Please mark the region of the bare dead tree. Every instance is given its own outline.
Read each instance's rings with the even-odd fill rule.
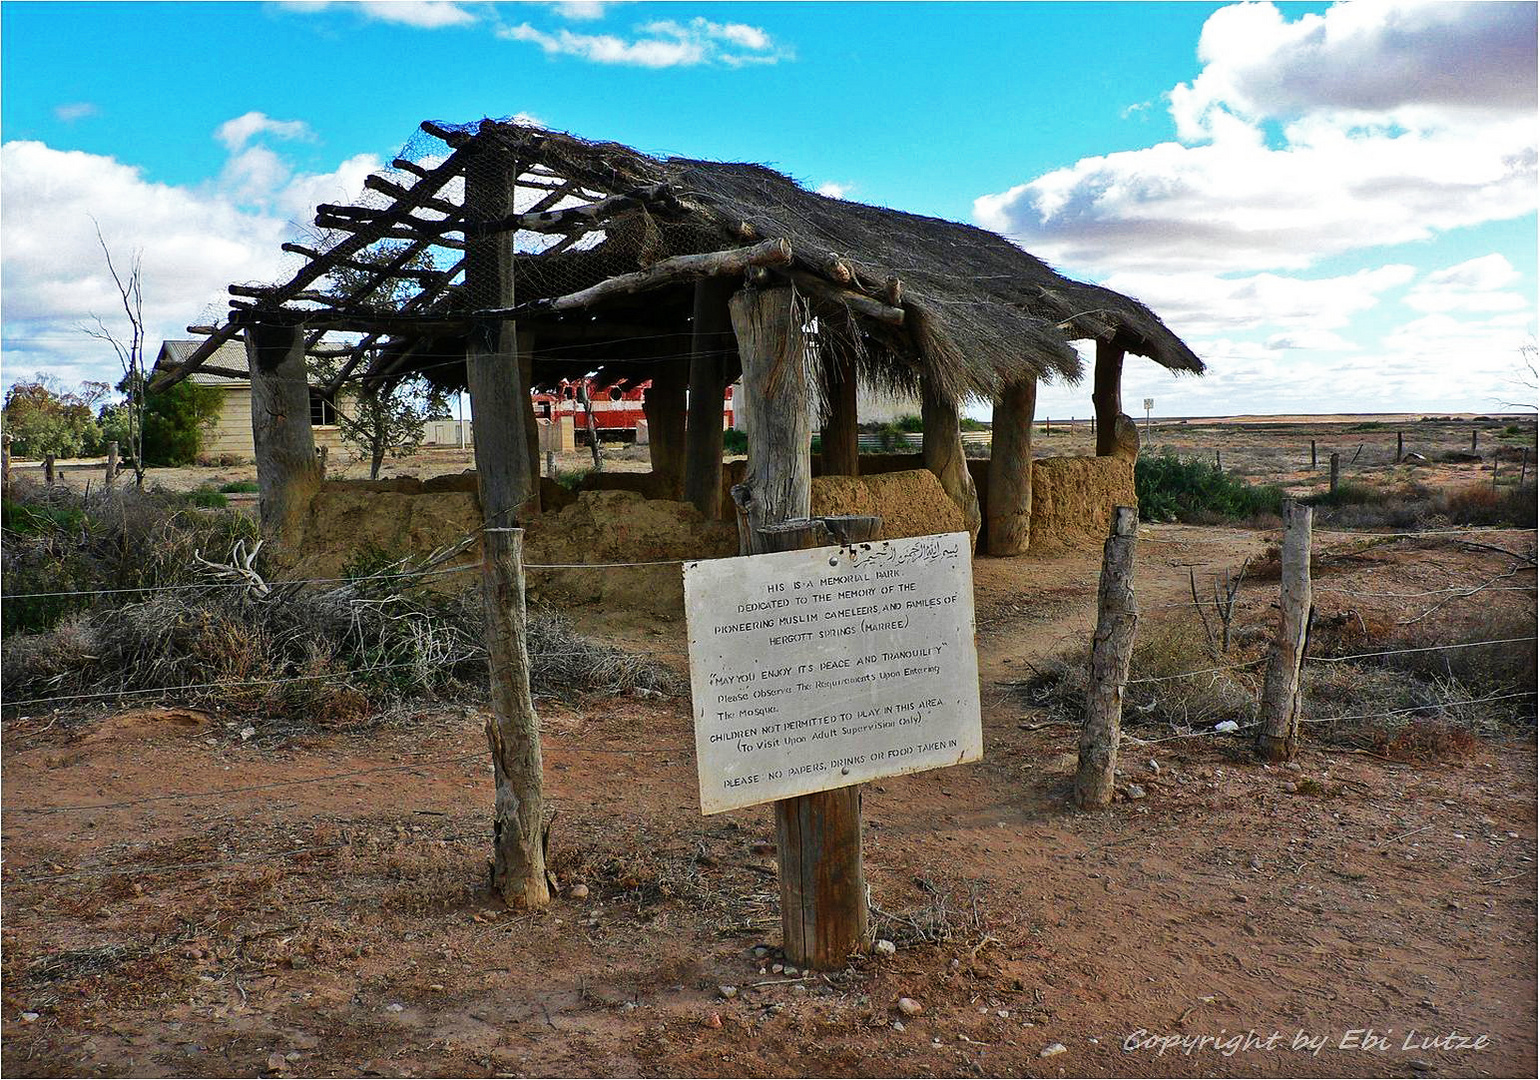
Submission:
[[[1540,412],[1540,345],[1532,339],[1519,348],[1521,369],[1510,381],[1526,400],[1500,402],[1506,408],[1514,408]]]
[[[129,325],[129,334],[127,340],[110,330],[99,314],[91,313],[94,325],[83,325],[79,328],[90,337],[108,343],[117,354],[124,376],[121,386],[127,396],[128,438],[137,487],[143,489],[145,468],[143,446],[147,374],[144,363],[145,329],[142,298],[142,248],[133,251],[125,273],[120,272],[98,224],[93,216],[96,235],[108,268],[121,299],[121,304]]]

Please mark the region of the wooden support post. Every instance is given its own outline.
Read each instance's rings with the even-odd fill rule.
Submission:
[[[1216,448],[1215,453],[1215,466],[1217,470],[1222,472],[1223,468],[1222,464],[1221,451]]]
[[[741,534],[746,554],[792,549],[819,542],[808,516],[811,491],[809,388],[801,360],[802,336],[792,317],[793,296],[790,289],[743,290],[731,297],[730,312],[742,363],[744,396],[754,421],[748,431],[748,477],[733,492],[746,518]],[[861,839],[859,787],[853,786],[777,802],[776,813],[782,904],[783,947],[791,964],[816,969],[842,968],[849,954],[865,945],[867,914]],[[795,520],[792,528],[774,528]]]
[[[1092,396],[1096,417],[1097,441],[1096,456],[1110,456],[1116,453],[1116,437],[1117,419],[1121,412],[1121,381],[1125,351],[1109,342],[1098,340],[1096,344]]]
[[[6,497],[10,497],[12,476],[11,445],[14,437],[7,433],[0,436],[0,488]]]
[[[114,486],[119,464],[119,441],[110,441],[107,445],[107,456],[105,468],[105,479],[106,487],[110,491]]]
[[[1474,427],[1471,432],[1471,453],[1475,453],[1477,450],[1477,443],[1478,431]]]
[[[676,360],[665,360],[653,364],[651,384],[643,393],[643,409],[648,425],[648,446],[652,472],[656,482],[656,497],[677,501],[683,498],[684,490],[686,446],[686,399],[689,373],[686,364]]]
[[[1529,448],[1526,446],[1522,448],[1521,465],[1521,471],[1519,481],[1520,488],[1525,484],[1527,477],[1527,469],[1529,461]]]
[[[1395,457],[1395,462],[1399,464],[1404,454],[1404,433],[1398,431],[1397,436],[1397,447]]]
[[[859,476],[859,435],[857,419],[857,374],[852,360],[835,356],[833,351],[825,349],[821,358],[828,413],[821,430],[821,454],[823,473],[827,475]]]
[[[1256,751],[1266,762],[1289,762],[1297,755],[1299,740],[1300,677],[1305,656],[1312,603],[1312,586],[1310,569],[1312,508],[1289,499],[1282,506],[1284,528],[1281,561],[1280,613],[1278,629],[1265,675],[1259,710],[1260,728],[1255,743]]]
[[[922,386],[921,398],[923,439],[922,455],[925,467],[936,475],[946,493],[961,511],[964,525],[972,540],[976,541],[981,523],[979,503],[963,448],[958,403],[940,398],[927,383]]]
[[[1317,462],[1317,444],[1315,439],[1310,440],[1311,469],[1314,470],[1318,467]]]
[[[1497,453],[1494,452],[1492,472],[1492,480],[1491,485],[1494,492],[1498,486],[1498,481],[1500,469],[1500,459]]]
[[[1329,491],[1335,493],[1338,487],[1340,466],[1340,453],[1334,452],[1329,455]]]
[[[1097,809],[1112,803],[1120,733],[1122,701],[1136,632],[1137,611],[1132,582],[1138,512],[1132,507],[1115,507],[1111,533],[1104,545],[1104,556],[1098,594],[1098,620],[1092,644],[1089,684],[1086,693],[1086,711],[1080,736],[1078,765],[1074,788],[1075,804],[1082,809]]]
[[[251,386],[252,431],[259,486],[259,513],[263,535],[280,544],[304,515],[323,478],[312,431],[309,391],[305,368],[305,334],[300,326],[257,322],[246,327],[246,346]]]
[[[527,460],[531,478],[530,501],[526,505],[528,513],[538,513],[540,509],[540,464],[539,431],[532,394],[533,378],[533,336],[526,331],[516,331],[516,338],[519,360],[519,381],[518,392],[527,412],[524,428],[527,445]]]
[[[467,339],[466,366],[476,444],[478,489],[483,513],[483,581],[492,711],[485,726],[492,758],[495,789],[492,886],[510,906],[538,909],[550,904],[545,859],[542,760],[538,720],[530,694],[525,620],[521,530],[515,527],[532,513],[534,477],[526,428],[532,415],[522,383],[517,328],[513,321],[492,320],[479,324]],[[466,241],[465,291],[502,306],[513,306],[512,239],[506,233]],[[482,218],[501,216],[513,211],[515,164],[512,159],[488,149],[468,161],[464,200],[467,215]]]
[[[1029,549],[1032,503],[1032,449],[1031,432],[1037,387],[1035,378],[1011,384],[994,403],[990,462],[988,473],[988,526],[986,532],[988,555],[1000,557],[1024,554]]]
[[[545,455],[546,465],[546,476],[554,480],[556,476],[555,452],[548,450]]]
[[[50,453],[45,455],[44,462],[44,477],[45,485],[50,487],[54,485],[55,481],[55,470],[56,454]]]
[[[692,324],[692,347],[689,372],[689,391],[684,474],[684,497],[710,520],[722,517],[721,502],[724,442],[723,431],[723,405],[726,386],[726,357],[732,350],[732,326],[727,305],[736,285],[730,279],[711,278],[696,282]]]

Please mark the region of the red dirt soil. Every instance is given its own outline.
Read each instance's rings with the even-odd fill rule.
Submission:
[[[1099,556],[1083,553],[976,564],[986,751],[983,763],[869,784],[865,797],[867,870],[880,933],[901,943],[895,957],[862,959],[831,976],[778,976],[750,950],[778,936],[773,817],[767,807],[702,819],[697,808],[688,703],[624,699],[542,704],[548,798],[556,813],[550,856],[564,893],[547,913],[510,913],[485,890],[490,785],[478,712],[439,705],[373,734],[270,735],[260,719],[144,708],[75,726],[48,717],[10,718],[4,746],[4,1070],[10,1075],[642,1075],[1086,1075],[1267,1076],[1534,1075],[1536,1068],[1536,756],[1530,732],[1425,765],[1307,746],[1296,771],[1256,765],[1240,741],[1208,738],[1125,745],[1124,770],[1149,796],[1086,815],[1069,808],[1074,730],[1033,724],[1008,685],[1028,663],[1086,639]],[[1265,546],[1259,533],[1152,529],[1140,555],[1137,589],[1151,616],[1185,596],[1188,565],[1234,564]],[[1160,1036],[1280,1036],[1272,1048],[1125,1047],[1137,1031]],[[620,636],[681,662],[682,626],[631,626]],[[1375,587],[1421,582],[1415,553],[1375,568]],[[1483,579],[1497,563],[1443,553],[1436,576]],[[1271,584],[1246,587],[1252,618],[1265,620]],[[1484,1045],[1425,1046],[1422,1040],[1452,1035]],[[1292,1048],[1298,1033],[1323,1041],[1318,1051]],[[924,1005],[914,1017],[895,1011],[900,996]]]

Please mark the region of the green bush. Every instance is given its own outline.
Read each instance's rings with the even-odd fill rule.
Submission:
[[[223,493],[257,493],[260,489],[258,482],[253,480],[228,481],[218,486],[217,490]]]
[[[1135,482],[1141,517],[1147,520],[1192,520],[1199,517],[1217,517],[1232,520],[1279,512],[1283,495],[1280,488],[1270,485],[1252,485],[1228,475],[1211,463],[1201,460],[1182,461],[1175,453],[1166,452],[1158,455],[1144,454],[1137,460],[1135,471]]]
[[[228,505],[228,500],[222,492],[209,485],[204,485],[183,494],[183,499],[191,506],[206,509],[222,509]]]
[[[1351,481],[1341,481],[1335,491],[1322,492],[1301,500],[1312,506],[1319,507],[1374,506],[1386,502],[1389,497],[1389,493],[1365,484]]]
[[[200,449],[204,431],[219,415],[222,396],[217,389],[184,380],[164,392],[149,395],[146,401],[143,438],[145,464],[161,466],[178,466],[194,463]]]
[[[733,428],[724,430],[724,452],[731,454],[746,454],[748,446],[748,441],[746,433]]]
[[[923,422],[920,416],[913,414],[905,414],[894,421],[893,426],[899,431],[907,433],[919,433],[923,431]]]

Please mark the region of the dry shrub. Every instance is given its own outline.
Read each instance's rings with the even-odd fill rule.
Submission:
[[[887,911],[873,902],[869,932],[872,938],[888,940],[901,947],[929,944],[954,944],[976,948],[995,940],[988,932],[988,914],[984,901],[987,885],[982,879],[940,882],[921,875],[914,880],[926,899],[920,906],[902,911]]]
[[[1132,656],[1123,712],[1124,725],[1151,723],[1184,728],[1232,719],[1244,725],[1254,718],[1261,666],[1236,670],[1212,671],[1254,659],[1235,649],[1216,658],[1198,624],[1185,618],[1160,622],[1140,622]],[[1015,687],[1028,702],[1077,723],[1082,719],[1089,672],[1089,647],[1072,648],[1045,662],[1033,678]]]
[[[531,685],[534,693],[546,696],[566,696],[586,692],[614,695],[638,690],[670,697],[688,695],[689,688],[686,680],[651,657],[626,651],[577,633],[570,618],[556,608],[538,608],[529,615],[527,645],[531,660]]]
[[[1465,758],[1477,747],[1477,739],[1469,727],[1447,720],[1419,720],[1410,721],[1396,734],[1377,749],[1383,755],[1394,759],[1413,762]]]

